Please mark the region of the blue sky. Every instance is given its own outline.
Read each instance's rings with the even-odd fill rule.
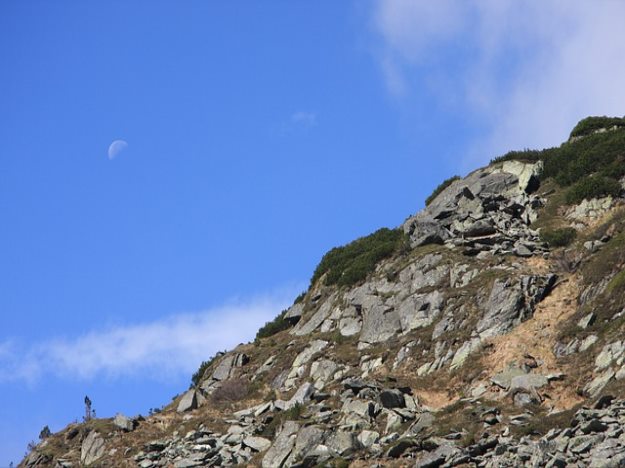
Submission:
[[[589,114],[625,114],[625,35],[621,26],[625,5],[617,2],[398,1],[236,2],[113,1],[73,2],[5,1],[0,4],[0,217],[0,390],[5,403],[0,420],[0,465],[18,460],[46,423],[55,431],[82,415],[83,395],[89,394],[99,416],[145,413],[185,389],[196,366],[217,351],[250,339],[259,325],[279,313],[303,289],[324,251],[384,226],[395,226],[423,206],[423,200],[443,178],[468,172],[507,150],[559,144],[577,120]],[[107,151],[115,139],[127,142],[113,155]]]

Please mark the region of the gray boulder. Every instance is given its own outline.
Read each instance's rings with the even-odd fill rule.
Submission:
[[[196,391],[193,388],[184,394],[179,403],[177,407],[177,412],[181,413],[195,409],[198,407],[198,400]]]
[[[243,445],[248,447],[255,451],[260,452],[267,450],[271,445],[271,441],[265,438],[256,436],[248,436],[243,441]]]
[[[120,413],[117,413],[113,420],[113,424],[122,430],[126,431],[130,431],[134,430],[135,422],[133,419],[131,419]]]
[[[405,403],[404,394],[400,390],[394,389],[385,389],[380,394],[380,401],[384,408],[401,408],[405,407]]]

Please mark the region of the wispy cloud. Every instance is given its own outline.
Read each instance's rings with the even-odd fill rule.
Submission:
[[[401,98],[434,82],[428,89],[443,102],[454,102],[459,107],[453,110],[466,113],[468,119],[479,119],[487,129],[486,136],[475,145],[475,162],[480,162],[509,149],[550,146],[564,140],[575,122],[587,115],[623,115],[625,111],[625,88],[621,84],[625,78],[625,30],[621,26],[625,13],[625,3],[613,1],[595,2],[555,0],[540,2],[519,2],[508,0],[441,0],[434,2],[427,0],[380,0],[375,3],[373,16],[374,26],[381,39],[381,46],[377,53],[381,70],[391,93]]]
[[[317,115],[315,112],[305,111],[297,111],[292,114],[290,119],[292,123],[305,126],[311,127],[317,125]]]
[[[20,346],[13,341],[0,342],[0,381],[25,381],[34,384],[46,375],[72,379],[91,379],[103,376],[112,378],[138,374],[161,379],[171,375],[188,374],[196,370],[198,364],[220,350],[229,349],[238,344],[252,339],[260,326],[272,319],[293,300],[296,289],[289,288],[284,291],[246,301],[240,301],[202,312],[179,314],[150,322],[119,326],[99,331],[93,331],[71,338],[55,338],[38,345]]]

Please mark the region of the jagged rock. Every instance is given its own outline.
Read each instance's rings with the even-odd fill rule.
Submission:
[[[611,367],[596,377],[590,382],[584,388],[587,393],[592,397],[596,397],[606,384],[615,377],[615,373]]]
[[[363,400],[355,399],[351,399],[346,401],[341,408],[341,412],[349,414],[349,413],[354,414],[364,419],[369,419],[375,415],[375,406],[373,402]]]
[[[618,341],[605,345],[600,354],[596,357],[595,362],[595,366],[597,370],[603,369],[609,366],[612,362],[616,360],[618,365],[622,364],[622,359],[620,359],[625,351],[625,342],[618,340]]]
[[[288,402],[286,402],[283,409],[287,410],[297,405],[301,405],[310,400],[315,390],[314,386],[308,382],[304,382],[298,389]]]
[[[297,381],[297,379],[303,375],[305,368],[304,366],[311,360],[313,356],[327,347],[328,342],[323,340],[315,340],[310,343],[310,345],[297,355],[293,362],[290,370],[283,385],[286,390],[288,390],[294,387]]]
[[[307,426],[300,429],[297,434],[295,445],[290,457],[287,461],[286,466],[294,460],[309,458],[310,459],[314,457],[315,459],[319,458],[319,454],[312,453],[324,441],[326,433],[321,427],[314,425],[310,426]]]
[[[385,341],[398,333],[402,329],[400,319],[396,310],[381,303],[378,303],[369,308],[363,306],[363,322],[360,337],[360,341],[367,343],[376,343]]]
[[[258,368],[255,374],[255,376],[259,376],[261,374],[270,370],[273,366],[275,362],[276,357],[272,355]]]
[[[612,206],[613,200],[612,196],[598,199],[594,198],[589,200],[585,199],[580,203],[571,208],[566,214],[566,217],[570,219],[583,222],[597,218],[603,214]]]
[[[380,401],[384,408],[401,408],[405,407],[405,401],[403,393],[399,390],[395,389],[385,389],[380,394]]]
[[[385,455],[389,458],[398,458],[404,454],[407,450],[418,445],[414,439],[409,438],[401,439],[391,447],[388,449]]]
[[[34,450],[28,454],[22,463],[28,468],[32,467],[43,466],[51,462],[51,458],[49,455],[42,453],[37,450]]]
[[[577,324],[579,328],[585,329],[592,325],[596,319],[596,315],[592,312],[591,312],[580,319]]]
[[[248,447],[255,451],[260,452],[267,450],[271,445],[271,441],[263,437],[254,436],[250,436],[243,439],[243,444]]]
[[[363,356],[361,361],[362,378],[368,377],[371,372],[377,369],[382,366],[383,362],[382,357],[378,357],[371,360],[369,356]]]
[[[214,380],[221,381],[226,380],[232,377],[235,369],[241,367],[249,362],[249,357],[242,353],[228,353],[222,358],[212,374],[212,379]]]
[[[594,343],[598,341],[598,337],[595,335],[590,335],[583,340],[582,341],[579,346],[579,352],[583,352],[590,348]]]
[[[410,427],[408,431],[411,434],[416,435],[420,433],[433,425],[435,419],[431,412],[423,412],[416,415],[415,421]]]
[[[185,393],[179,402],[177,408],[177,412],[181,413],[192,410],[197,408],[198,404],[196,390],[192,389]]]
[[[555,281],[555,274],[545,276],[522,276],[519,281],[505,280],[495,280],[488,299],[483,307],[484,314],[477,324],[477,331],[482,339],[506,333],[516,325],[528,319],[533,313],[534,305],[541,301],[549,292]]]
[[[336,431],[331,434],[325,444],[338,456],[345,456],[350,454],[359,448],[359,444],[354,433],[347,431]]]
[[[481,340],[478,338],[474,338],[462,344],[460,348],[456,351],[450,365],[450,367],[452,370],[462,366],[470,354],[480,348],[481,344]]]
[[[96,431],[92,431],[87,436],[82,443],[80,459],[82,464],[88,466],[100,459],[104,454],[106,449],[103,437]]]
[[[333,304],[336,298],[336,295],[331,295],[330,297],[323,301],[321,305],[306,322],[303,317],[290,332],[292,334],[298,336],[303,336],[311,333],[321,326],[321,325],[332,312]]]
[[[515,377],[525,375],[526,371],[520,368],[516,367],[511,367],[491,377],[491,382],[500,387],[506,390],[510,390],[512,379]]]
[[[293,325],[297,323],[301,318],[303,313],[304,307],[300,301],[299,303],[294,304],[289,308],[287,312],[284,316],[284,319],[288,321]]]
[[[280,431],[275,438],[273,444],[265,454],[262,460],[262,468],[281,468],[291,453],[295,445],[296,435],[299,429],[299,424],[293,421],[285,421]]]
[[[409,235],[412,247],[417,247],[429,244],[441,244],[450,237],[450,233],[442,227],[440,223],[432,217],[426,214],[418,214],[411,219],[410,222],[404,225],[404,232]]]
[[[399,305],[398,312],[402,332],[404,332],[428,326],[434,321],[441,312],[444,301],[443,295],[437,290],[427,294],[416,294],[408,297]]]
[[[518,390],[522,390],[531,391],[542,387],[548,384],[549,380],[546,376],[541,375],[537,374],[525,374],[523,375],[518,375],[511,378],[510,385],[510,390],[513,391]]]
[[[131,419],[120,413],[117,413],[113,420],[113,424],[119,428],[125,431],[132,431],[135,426],[135,422]]]
[[[378,432],[367,430],[363,430],[358,436],[358,441],[364,448],[368,448],[379,441],[380,435]]]
[[[438,446],[434,451],[422,455],[416,460],[415,468],[435,468],[441,466],[449,459],[460,452],[460,450],[450,444]]]
[[[399,429],[403,421],[403,418],[397,412],[393,411],[389,411],[385,410],[386,416],[386,421],[385,432],[386,434],[391,433]]]

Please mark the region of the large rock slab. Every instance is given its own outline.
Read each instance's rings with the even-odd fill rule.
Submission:
[[[293,421],[286,421],[278,434],[275,438],[273,444],[265,454],[262,460],[262,468],[280,468],[284,466],[284,462],[288,459],[295,445],[297,432],[298,432],[300,427],[299,424]]]
[[[196,391],[193,388],[184,394],[179,403],[177,407],[177,412],[181,413],[195,409],[198,407],[198,400]]]
[[[84,440],[81,447],[81,455],[80,459],[82,464],[87,466],[99,460],[105,454],[105,443],[103,437],[96,431],[91,431]]]

